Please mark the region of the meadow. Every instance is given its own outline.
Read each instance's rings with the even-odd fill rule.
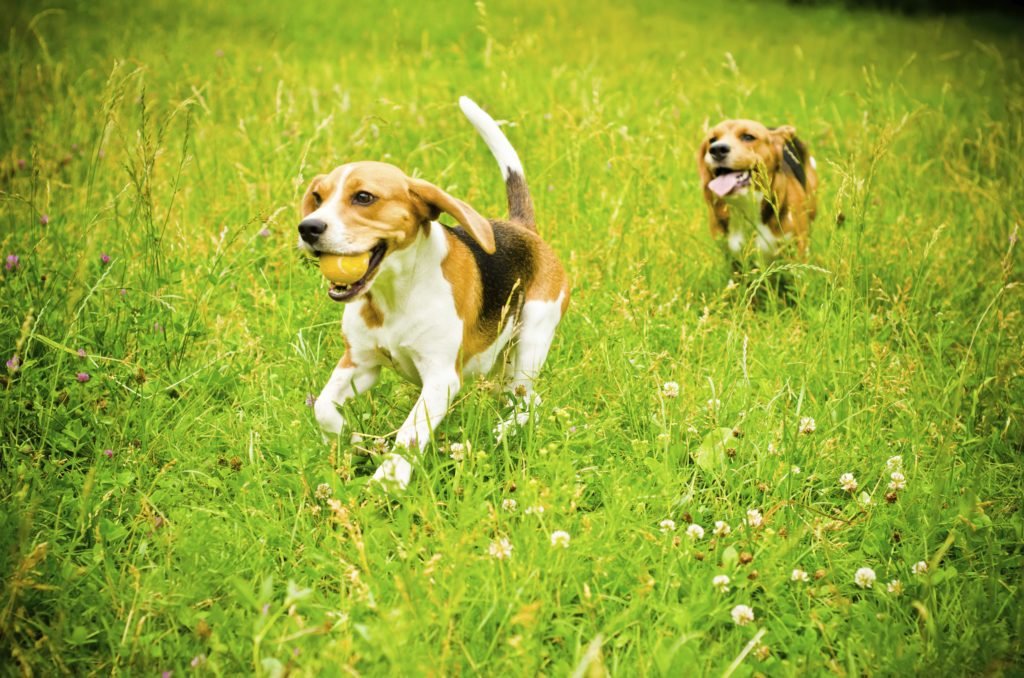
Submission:
[[[0,15],[0,256],[0,582],[0,673],[7,675],[682,675],[1020,675],[1024,670],[1024,476],[1024,269],[1018,243],[1024,198],[1024,82],[1020,20],[992,15],[914,16],[778,3],[557,2],[218,3],[53,0],[16,3]],[[539,418],[499,442],[492,430],[503,408],[484,381],[464,388],[404,495],[385,495],[368,483],[374,460],[410,409],[416,390],[393,375],[343,410],[358,436],[324,444],[309,406],[342,352],[340,313],[318,272],[295,252],[299,199],[313,175],[356,158],[390,161],[497,217],[506,209],[500,172],[455,102],[465,93],[499,119],[524,161],[542,233],[562,258],[573,280],[573,298],[541,377]],[[763,272],[734,280],[707,226],[694,158],[704,127],[728,116],[794,124],[818,160],[822,192],[807,261],[782,264],[795,283],[791,299],[750,304]]]

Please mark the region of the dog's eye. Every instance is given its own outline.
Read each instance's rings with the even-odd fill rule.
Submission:
[[[756,140],[756,137],[750,134],[746,133],[742,135],[741,136],[741,140],[745,142],[752,142]]]
[[[717,142],[719,138],[715,137],[711,137],[709,140],[708,144],[713,144]]]
[[[356,205],[365,206],[369,205],[376,201],[376,197],[367,191],[357,191],[352,198],[352,203]]]
[[[314,191],[312,194],[313,201],[315,206],[318,207],[322,204],[322,198],[319,193]]]

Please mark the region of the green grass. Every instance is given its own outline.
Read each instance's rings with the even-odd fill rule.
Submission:
[[[366,674],[619,675],[1016,674],[1024,670],[1022,594],[1024,391],[1022,265],[1015,241],[1024,203],[1024,95],[1019,24],[1000,17],[918,17],[740,2],[723,11],[704,3],[315,3],[144,3],[55,1],[7,8],[0,66],[0,253],[21,258],[13,270],[0,270],[0,352],[21,361],[0,383],[0,654],[3,673],[156,675],[164,671],[317,675]],[[318,392],[341,351],[340,306],[329,301],[321,277],[294,254],[297,201],[310,177],[349,159],[384,159],[438,183],[490,216],[504,213],[500,173],[454,102],[462,93],[514,124],[507,132],[525,161],[541,227],[575,280],[573,300],[538,385],[545,400],[539,421],[502,445],[490,433],[501,408],[482,383],[464,389],[404,497],[388,502],[368,487],[367,446],[323,445],[305,396]],[[795,124],[819,160],[822,188],[809,261],[794,268],[794,301],[749,310],[749,284],[728,287],[728,268],[709,236],[693,158],[705,123],[738,116]],[[344,413],[369,440],[396,430],[415,398],[415,389],[391,375]],[[887,460],[901,454],[907,486],[889,504]],[[737,627],[729,613],[739,603],[753,607],[755,622]],[[514,546],[509,559],[491,558],[488,546],[503,538]],[[871,590],[853,583],[861,566],[878,573]],[[462,462],[446,453],[455,440],[473,444]],[[555,529],[572,535],[568,550],[550,546]],[[730,592],[717,593],[710,582],[719,573],[731,577]],[[759,529],[742,525],[752,507],[765,515]],[[339,504],[332,510],[316,489],[326,482]],[[691,520],[707,531],[696,543],[684,534]],[[850,495],[838,483],[847,471],[860,483]],[[716,519],[732,525],[728,537],[711,535]],[[813,574],[808,584],[790,581],[794,567]],[[667,381],[680,383],[678,398],[661,394]]]

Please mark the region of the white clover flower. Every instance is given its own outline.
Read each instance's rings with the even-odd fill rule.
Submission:
[[[719,520],[714,522],[713,534],[717,537],[723,537],[729,535],[731,531],[729,524],[724,521]]]
[[[674,398],[678,397],[680,390],[679,383],[672,381],[664,383],[662,387],[662,393],[665,398]]]
[[[676,530],[676,524],[674,520],[670,519],[663,519],[659,524],[660,531],[664,533]]]
[[[905,489],[906,485],[906,479],[903,473],[898,471],[893,471],[890,476],[891,480],[889,484],[889,489],[893,491],[897,491]]]
[[[327,483],[322,483],[317,486],[315,493],[316,499],[323,501],[331,497],[333,491],[331,486]]]
[[[912,570],[913,574],[918,575],[922,575],[928,572],[929,567],[927,562],[922,560],[916,563],[912,566]]]
[[[507,498],[502,501],[502,509],[508,512],[515,512],[517,508],[518,504],[516,500],[512,498]]]
[[[813,434],[816,430],[816,421],[811,417],[802,417],[799,423],[799,433],[806,435]]]
[[[744,626],[755,620],[754,612],[750,606],[740,604],[734,607],[731,612],[732,619],[736,625]]]
[[[857,481],[852,473],[843,473],[839,479],[839,483],[843,490],[852,493],[857,489],[858,485]]]
[[[449,457],[456,461],[464,461],[467,452],[470,446],[459,442],[454,442],[449,445]]]
[[[695,541],[703,539],[704,535],[704,528],[697,524],[692,524],[687,527],[686,533],[688,537]]]
[[[746,513],[746,521],[747,525],[753,528],[756,528],[761,526],[763,522],[763,517],[759,509],[749,509]]]
[[[545,509],[542,505],[536,505],[534,506],[529,506],[524,510],[524,514],[528,515],[535,514],[543,514]]]
[[[862,567],[857,570],[854,577],[855,584],[861,588],[872,588],[873,584],[877,578],[873,569],[866,567]]]
[[[499,560],[510,558],[514,547],[507,538],[501,538],[500,540],[490,543],[488,551],[490,556]]]
[[[707,401],[707,406],[708,410],[714,413],[718,411],[721,407],[721,400],[714,398]]]
[[[772,455],[779,455],[780,452],[774,442],[769,442],[767,446],[767,452]]]
[[[886,462],[886,469],[890,471],[902,470],[903,459],[901,455],[896,455],[889,458]]]
[[[799,475],[802,473],[802,469],[798,466],[794,464],[791,468],[791,474],[795,475]]]
[[[530,412],[521,412],[516,415],[516,422],[520,427],[524,426],[528,424],[530,420]]]
[[[569,532],[558,530],[551,533],[550,538],[552,547],[557,547],[567,548],[569,547],[571,538]]]
[[[712,586],[720,593],[727,593],[729,590],[730,578],[726,575],[716,575],[712,581]]]
[[[797,568],[792,571],[791,576],[791,581],[796,582],[807,583],[809,580],[809,574],[805,571],[801,569]]]
[[[727,292],[738,287],[738,283],[732,278],[730,278],[727,283],[725,289]]]
[[[896,596],[900,596],[903,592],[903,585],[899,579],[894,579],[888,583],[886,587],[888,592]]]

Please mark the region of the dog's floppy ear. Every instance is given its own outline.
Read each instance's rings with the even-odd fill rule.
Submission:
[[[705,159],[710,143],[710,138],[706,133],[704,139],[700,147],[697,156],[698,170],[701,183],[701,188],[707,190],[707,186],[714,177],[712,175],[706,164]]]
[[[790,142],[796,138],[796,130],[794,126],[790,125],[781,125],[770,129],[770,134],[774,144],[781,156],[782,151],[786,144]]]
[[[794,126],[790,125],[782,125],[771,129],[771,135],[782,141],[794,139],[796,135],[796,130]]]
[[[300,218],[304,218],[314,211],[318,206],[313,196],[314,188],[321,180],[325,178],[325,175],[321,174],[314,177],[310,182],[301,201],[299,210],[300,214]]]
[[[410,192],[426,203],[431,212],[431,218],[435,218],[441,212],[447,213],[454,217],[488,255],[495,252],[495,241],[492,227],[489,221],[482,216],[466,203],[456,198],[429,182],[419,179],[410,179]]]

